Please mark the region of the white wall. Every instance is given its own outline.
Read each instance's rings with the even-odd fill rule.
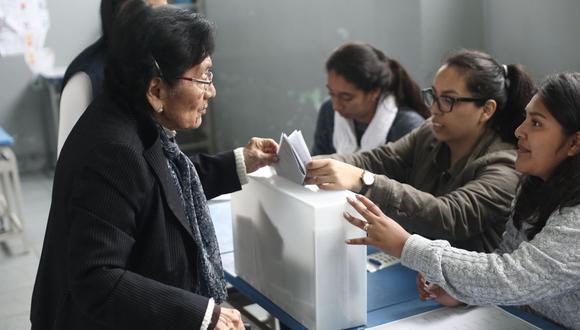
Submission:
[[[580,1],[574,0],[553,0],[549,1],[539,0],[490,0],[484,2],[484,27],[485,45],[487,49],[505,63],[523,63],[536,79],[540,80],[548,74],[564,71],[580,71],[580,18]]]
[[[0,125],[16,139],[14,149],[17,155],[21,170],[35,170],[47,167],[47,155],[54,150],[48,150],[49,144],[47,125],[50,119],[49,114],[50,109],[47,95],[45,90],[32,87],[36,78],[27,67],[22,56],[0,58]],[[49,9],[51,26],[47,36],[46,46],[52,48],[56,54],[56,66],[67,66],[80,51],[98,37],[100,30],[100,24],[98,10],[100,0],[92,0],[72,1],[66,0],[46,0]]]

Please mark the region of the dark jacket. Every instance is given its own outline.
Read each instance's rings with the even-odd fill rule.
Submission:
[[[31,320],[33,329],[196,329],[200,327],[209,299],[191,292],[196,274],[196,248],[178,191],[172,183],[155,124],[149,116],[133,114],[103,95],[92,103],[75,126],[62,150],[55,173],[52,200],[43,249],[32,299]],[[233,151],[213,156],[200,156],[196,165],[207,198],[240,189]]]
[[[333,144],[334,120],[334,112],[331,100],[327,99],[322,105],[319,111],[312,150],[312,155],[324,155],[336,153],[336,150]],[[385,143],[389,142],[393,142],[399,139],[414,129],[422,125],[425,120],[421,115],[410,108],[406,107],[400,107],[392,125],[385,139]],[[360,146],[360,140],[368,125],[361,124],[355,122],[355,129],[358,141]]]

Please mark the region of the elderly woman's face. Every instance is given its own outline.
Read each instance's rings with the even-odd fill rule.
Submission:
[[[203,62],[186,71],[180,78],[177,84],[163,101],[163,112],[156,114],[158,120],[164,127],[174,130],[183,130],[197,128],[202,124],[202,117],[207,111],[208,104],[209,100],[216,96],[216,90],[212,83],[203,83],[210,81],[212,62],[211,58],[207,57]]]

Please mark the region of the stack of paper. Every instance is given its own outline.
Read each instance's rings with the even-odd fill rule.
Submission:
[[[279,146],[278,157],[279,161],[274,166],[278,175],[290,180],[298,184],[303,184],[306,174],[306,166],[311,160],[311,156],[302,134],[299,130],[295,130],[288,136],[283,132],[281,136]]]

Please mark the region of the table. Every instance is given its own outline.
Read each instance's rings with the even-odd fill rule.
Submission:
[[[435,302],[429,301],[423,302],[418,299],[415,283],[416,272],[399,264],[397,264],[373,273],[367,273],[367,324],[358,328],[372,327],[442,307]],[[307,329],[246,282],[235,274],[233,235],[231,221],[231,211],[229,199],[210,201],[210,209],[220,247],[226,280],[237,289],[292,329]],[[562,329],[546,320],[513,307],[501,307],[509,312],[543,329]],[[369,247],[368,253],[376,251],[373,247]]]

